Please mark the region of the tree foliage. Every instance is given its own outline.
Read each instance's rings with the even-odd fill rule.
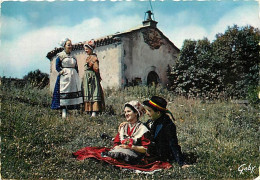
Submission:
[[[232,28],[228,26],[228,30],[223,34],[218,34],[216,37],[218,38],[212,44],[214,54],[213,57],[217,65],[216,67],[221,71],[222,78],[223,80],[223,84],[226,88],[226,92],[229,96],[234,97],[245,97],[248,91],[249,86],[257,86],[259,79],[259,59],[260,61],[259,53],[259,49],[260,33],[259,29],[256,29],[251,26],[248,26],[240,28],[235,25]]]
[[[197,97],[217,98],[222,97],[228,97],[237,98],[246,97],[249,87],[257,87],[259,80],[259,47],[260,33],[259,29],[248,26],[239,28],[236,24],[232,27],[228,27],[224,34],[216,34],[216,40],[211,43],[206,38],[197,41],[193,40],[185,40],[178,59],[175,66],[169,71],[167,71],[171,89],[180,94],[188,96]]]
[[[33,71],[30,71],[27,75],[26,74],[23,78],[25,82],[30,84],[35,87],[42,88],[43,88],[49,84],[49,75],[46,73],[41,72],[38,68],[37,70]]]

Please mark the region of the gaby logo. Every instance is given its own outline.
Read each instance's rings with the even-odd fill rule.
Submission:
[[[243,164],[238,167],[238,172],[239,170],[240,174],[244,174],[244,172],[250,172],[252,174],[253,173],[255,168],[257,167],[255,166],[251,166],[251,162],[248,167],[247,164]]]

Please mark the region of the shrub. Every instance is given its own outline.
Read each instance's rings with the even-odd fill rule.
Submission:
[[[170,89],[178,93],[187,97],[218,98],[244,98],[246,97],[249,86],[256,86],[259,81],[259,64],[260,56],[259,52],[260,48],[259,44],[260,38],[260,32],[258,28],[253,28],[252,26],[240,27],[234,25],[233,27],[229,27],[224,34],[216,34],[216,40],[211,43],[206,39],[196,41],[194,40],[185,40],[181,50],[179,58],[176,63],[176,64],[171,70],[167,69],[168,78],[170,82]]]
[[[37,87],[42,89],[43,88],[49,84],[49,75],[46,73],[42,73],[38,68],[37,70],[29,72],[28,74],[23,77],[23,78],[25,81],[25,82],[30,84],[34,87]]]
[[[250,86],[248,91],[247,98],[250,104],[256,108],[260,108],[260,86]]]

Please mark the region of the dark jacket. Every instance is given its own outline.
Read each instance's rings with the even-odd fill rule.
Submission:
[[[180,166],[184,165],[184,163],[183,156],[181,152],[181,148],[178,144],[178,141],[176,131],[176,127],[175,125],[169,117],[169,116],[165,114],[161,114],[163,115],[155,121],[150,127],[149,123],[150,124],[153,122],[149,119],[145,124],[150,131],[151,135],[151,143],[149,147],[148,148],[148,153],[151,157],[155,157],[156,160],[165,161],[176,161]]]

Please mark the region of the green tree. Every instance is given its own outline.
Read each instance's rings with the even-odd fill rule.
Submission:
[[[26,83],[28,83],[35,87],[42,88],[43,88],[48,85],[49,81],[49,75],[46,73],[41,72],[38,68],[37,70],[33,71],[31,71],[26,75],[22,78],[24,79]]]
[[[176,63],[176,66],[173,66],[172,71],[170,74],[170,78],[169,79],[171,82],[172,86],[172,90],[175,90],[177,93],[182,94],[187,94],[191,88],[193,86],[192,81],[194,81],[194,73],[196,69],[195,64],[197,60],[196,55],[196,41],[190,40],[185,40],[182,48],[180,52],[180,55]]]
[[[174,67],[172,67],[171,71],[167,71],[168,76],[172,90],[182,95],[209,98],[229,97],[236,98],[246,97],[250,87],[257,87],[259,80],[259,41],[260,40],[259,29],[248,26],[240,28],[235,25],[233,27],[229,27],[224,34],[217,34],[214,42],[210,43],[208,39],[205,38],[202,40],[195,41],[191,40],[185,40],[181,50],[180,55]]]
[[[204,40],[198,40],[196,46],[196,55],[197,59],[196,68],[197,70],[195,75],[196,79],[195,84],[193,88],[197,92],[198,96],[206,97],[211,96],[212,92],[214,92],[217,86],[218,82],[217,78],[218,74],[219,73],[212,68],[214,63],[212,60],[212,48],[210,42],[207,38],[202,39]]]
[[[218,69],[221,73],[221,79],[226,92],[228,96],[233,97],[246,97],[247,93],[250,86],[257,86],[259,79],[259,74],[258,76],[259,68],[259,49],[260,34],[259,29],[248,26],[239,28],[236,24],[232,27],[228,27],[224,34],[216,34],[216,40],[212,43],[213,51],[213,58],[215,62],[215,69]]]
[[[182,48],[180,54],[178,61],[176,62],[176,66],[173,67],[171,72],[168,76],[171,83],[171,89],[175,91],[180,94],[195,97],[208,97],[212,98],[217,96],[221,90],[221,87],[219,81],[219,71],[213,69],[214,63],[212,59],[212,47],[210,42],[206,37],[202,40],[195,41],[189,40],[185,40]]]

